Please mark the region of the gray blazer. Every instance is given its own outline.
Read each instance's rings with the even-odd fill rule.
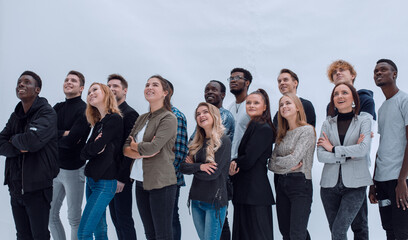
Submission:
[[[319,145],[317,148],[317,153],[318,161],[324,163],[320,185],[324,188],[328,188],[333,187],[338,183],[339,171],[341,165],[342,180],[345,187],[354,188],[371,185],[372,183],[371,176],[367,164],[367,156],[369,153],[371,142],[371,119],[372,117],[367,114],[363,114],[355,117],[352,120],[346,134],[343,145],[341,145],[337,126],[337,116],[327,118],[322,127],[320,137],[322,137],[324,132],[325,132],[333,146],[335,146],[335,153],[329,152]],[[359,144],[356,143],[361,133],[365,135],[364,141]],[[346,157],[352,157],[352,159],[346,160]]]

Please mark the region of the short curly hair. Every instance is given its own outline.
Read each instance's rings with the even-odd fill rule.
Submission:
[[[327,75],[329,79],[332,83],[334,82],[333,78],[333,74],[334,70],[338,68],[342,68],[345,70],[349,70],[352,75],[357,76],[357,74],[354,68],[349,62],[342,60],[336,60],[329,66],[327,71]],[[353,85],[354,83],[355,77],[353,80]]]

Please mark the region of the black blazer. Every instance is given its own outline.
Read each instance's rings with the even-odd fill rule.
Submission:
[[[272,191],[267,174],[267,162],[271,155],[272,151],[272,145],[275,139],[275,136],[271,126],[269,124],[256,122],[251,121],[248,126],[243,136],[238,149],[238,158],[234,159],[239,167],[240,171],[231,178],[233,182],[233,198],[232,200],[234,204],[263,205],[270,205],[275,203]]]

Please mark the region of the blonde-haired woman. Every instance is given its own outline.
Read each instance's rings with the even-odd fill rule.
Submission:
[[[115,194],[117,186],[116,176],[117,172],[116,165],[116,158],[122,149],[121,142],[123,131],[123,124],[121,114],[114,96],[110,89],[106,85],[99,83],[93,83],[88,90],[86,115],[88,122],[92,125],[93,129],[90,137],[81,153],[81,158],[85,160],[89,160],[85,168],[86,184],[86,196],[87,202],[83,212],[78,231],[78,239],[107,239],[106,208]]]
[[[189,199],[191,203],[193,219],[196,230],[200,239],[204,240],[220,239],[222,228],[225,218],[228,200],[227,197],[227,185],[226,183],[228,175],[229,163],[231,152],[231,143],[229,137],[224,134],[224,128],[218,108],[210,104],[202,102],[198,106],[195,112],[195,116],[197,124],[196,130],[196,134],[189,147],[189,155],[184,162],[181,163],[181,172],[187,174],[194,174],[192,185],[190,190]]]
[[[315,148],[316,136],[314,127],[306,123],[306,116],[301,101],[295,94],[287,93],[279,99],[278,124],[278,131],[275,145],[269,165],[269,169],[275,173],[274,178],[276,194],[276,205],[279,228],[284,239],[310,239],[307,227],[311,208],[313,192],[312,185],[312,176],[311,172]]]

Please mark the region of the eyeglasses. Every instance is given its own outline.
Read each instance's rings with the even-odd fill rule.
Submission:
[[[242,79],[243,80],[247,80],[243,77],[239,76],[233,76],[235,77],[231,77],[227,78],[227,80],[228,82],[233,81],[237,81]]]

